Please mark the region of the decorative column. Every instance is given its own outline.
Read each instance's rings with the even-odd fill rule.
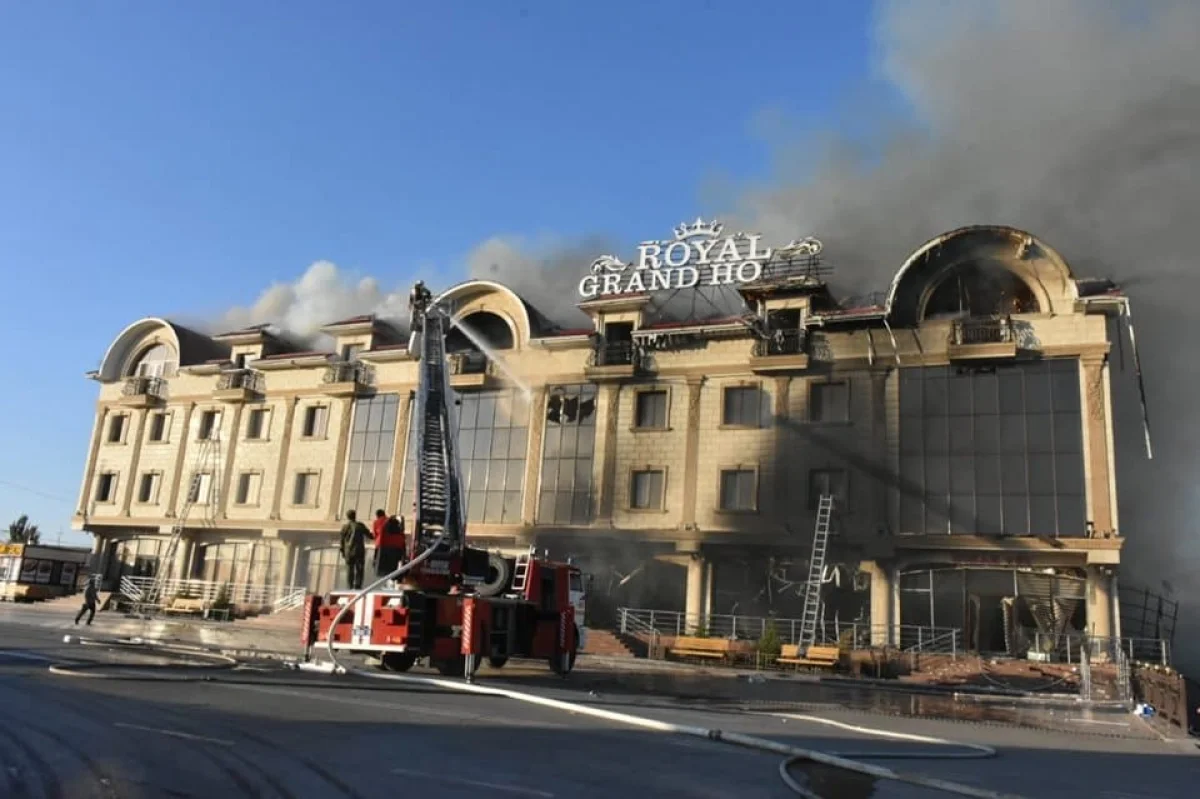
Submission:
[[[197,404],[193,402],[186,406],[172,473],[168,500],[167,517],[176,517],[179,495],[179,491],[184,471],[186,454],[190,443],[190,423]]]
[[[539,496],[538,490],[542,464],[543,444],[546,420],[547,389],[542,387],[532,392],[528,414],[529,422],[526,461],[523,484],[524,490],[522,508],[522,520],[525,525],[532,526],[536,521]]]
[[[344,400],[338,431],[338,435],[331,489],[331,500],[326,516],[327,521],[334,522],[340,519],[344,511],[341,506],[344,495],[343,484],[345,478],[352,417],[354,412],[354,397]],[[364,523],[370,524],[374,509],[356,509],[360,520],[369,520]]]
[[[277,464],[270,519],[279,519],[282,499],[286,477],[286,470],[293,433],[294,418],[299,401],[299,397],[293,397],[287,404],[283,429],[280,453]]]
[[[411,515],[410,508],[399,508],[406,465],[406,449],[409,438],[411,413],[415,403],[412,390],[400,392],[403,399],[399,404],[393,453],[392,457],[386,509],[389,513],[393,513],[407,517]]]
[[[97,410],[89,448],[89,453],[83,479],[77,514],[83,516],[86,524],[88,516],[97,458],[103,435],[103,429],[109,414],[109,407],[102,407]]]
[[[689,378],[687,384],[688,398],[685,437],[685,458],[684,462],[682,524],[685,529],[691,529],[696,527],[697,502],[698,458],[700,438],[700,414],[701,398],[704,378]]]
[[[234,408],[230,433],[228,440],[228,448],[220,455],[225,459],[224,472],[219,478],[221,480],[218,498],[219,506],[214,512],[219,513],[222,518],[228,518],[229,494],[231,488],[234,471],[236,451],[239,439],[240,423],[244,408],[243,403],[237,403]],[[219,477],[215,474],[214,479]]]

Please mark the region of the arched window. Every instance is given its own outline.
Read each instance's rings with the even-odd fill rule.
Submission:
[[[923,313],[924,319],[932,319],[963,316],[982,317],[1039,312],[1039,304],[1035,295],[1023,280],[1008,269],[997,264],[973,263],[952,269],[930,293]]]
[[[468,315],[457,322],[446,337],[446,352],[458,352],[483,349],[479,346],[480,341],[492,350],[508,350],[514,348],[514,340],[512,331],[505,319],[495,313],[480,311]]]
[[[177,365],[177,358],[171,347],[163,343],[155,343],[142,351],[133,362],[132,366],[129,372],[130,376],[153,377],[167,377],[173,374]]]

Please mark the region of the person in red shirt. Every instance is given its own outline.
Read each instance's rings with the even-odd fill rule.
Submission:
[[[405,559],[405,539],[404,522],[402,517],[398,519],[394,516],[388,517],[384,510],[376,510],[376,518],[374,524],[374,535],[376,547],[376,573],[379,578],[396,570]]]

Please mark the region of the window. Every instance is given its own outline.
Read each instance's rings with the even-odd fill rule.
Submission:
[[[144,504],[155,502],[157,497],[159,482],[159,474],[155,472],[142,473],[139,485],[137,501]]]
[[[117,474],[112,472],[104,472],[99,475],[97,481],[95,495],[95,502],[115,502],[117,478]]]
[[[640,429],[665,429],[667,425],[667,390],[662,390],[639,391],[636,395],[635,428]]]
[[[809,510],[817,510],[821,496],[830,494],[834,499],[835,510],[843,511],[847,509],[848,496],[846,471],[841,470],[811,470],[809,477]]]
[[[125,414],[113,416],[110,421],[107,441],[110,443],[120,443],[124,442],[126,426],[128,418]]]
[[[269,427],[269,419],[270,409],[266,408],[256,408],[251,411],[247,419],[246,436],[246,440],[261,440],[266,438]]]
[[[321,405],[314,405],[306,408],[303,422],[302,433],[302,437],[307,438],[314,438],[324,436],[326,431],[327,418],[328,414],[328,407]]]
[[[207,410],[202,412],[200,420],[198,440],[210,440],[215,438],[218,430],[221,412],[217,410]]]
[[[850,418],[849,411],[849,385],[845,382],[833,382],[829,383],[813,383],[810,387],[810,422],[848,422]]]
[[[316,472],[297,472],[295,479],[292,505],[311,505],[316,504],[318,476]]]
[[[720,474],[720,509],[724,511],[755,511],[756,471],[752,469],[737,468],[733,469],[722,470]]]
[[[234,357],[233,364],[235,369],[245,369],[248,361],[248,353],[239,353]]]
[[[169,377],[173,375],[177,366],[177,361],[174,351],[166,345],[161,343],[156,343],[143,350],[136,359],[134,368],[130,371],[132,376],[149,377]]]
[[[356,361],[360,352],[364,349],[362,344],[347,344],[342,347],[342,360],[348,362]]]
[[[386,507],[393,459],[396,443],[396,430],[400,396],[396,394],[377,394],[369,398],[355,400],[341,510],[356,510],[360,519],[365,519],[377,509],[394,510]]]
[[[167,440],[168,425],[169,417],[167,413],[159,412],[151,415],[149,425],[148,440],[152,442],[163,442]]]
[[[256,472],[243,472],[239,475],[235,495],[235,505],[253,505],[258,503],[261,479],[261,475]]]
[[[193,504],[204,505],[209,503],[212,491],[212,474],[208,472],[194,473],[188,491],[187,501]]]
[[[898,525],[901,532],[927,534],[1085,536],[1086,521],[1079,366],[1075,359],[1049,359],[1041,361],[983,368],[915,367],[899,370],[901,472],[910,489],[901,492]]]
[[[724,389],[722,424],[730,426],[759,426],[761,421],[761,392],[758,386],[732,386]]]
[[[630,508],[637,510],[662,510],[664,502],[664,481],[665,475],[663,470],[648,469],[635,471],[631,474],[630,487]]]
[[[597,387],[591,384],[555,386],[548,396],[545,408],[546,417],[542,456],[542,474],[537,513],[537,523],[577,525],[590,523],[593,517],[592,478],[595,452]]]

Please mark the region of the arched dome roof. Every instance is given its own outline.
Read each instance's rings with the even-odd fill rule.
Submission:
[[[503,318],[512,328],[514,342],[519,348],[544,332],[547,324],[541,314],[510,288],[494,281],[484,280],[469,280],[452,287],[437,297],[433,302],[444,305],[455,319],[477,311],[485,311]],[[475,301],[492,297],[496,302],[480,304]]]
[[[198,364],[229,356],[229,347],[213,340],[208,336],[159,317],[147,317],[133,323],[120,332],[106,352],[100,366],[98,378],[106,382],[118,380],[123,377],[133,358],[155,343],[165,343],[172,348],[181,367]]]
[[[945,233],[927,242],[909,256],[894,277],[885,300],[885,311],[890,321],[897,326],[913,325],[921,320],[925,303],[933,289],[954,269],[970,265],[986,264],[990,268],[1006,269],[1027,286],[1041,311],[1055,313],[1065,311],[1064,305],[1077,298],[1077,288],[1070,267],[1058,252],[1030,233],[1009,226],[969,226]]]

